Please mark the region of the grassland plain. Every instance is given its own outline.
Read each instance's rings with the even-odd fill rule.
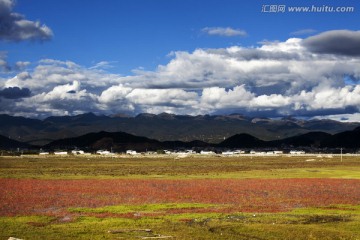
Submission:
[[[188,157],[184,158],[168,157],[144,157],[140,158],[122,157],[109,158],[88,156],[84,157],[49,157],[28,156],[24,157],[0,157],[0,239],[7,239],[12,236],[24,239],[271,239],[360,239],[360,159],[356,157],[332,158],[322,157],[310,159],[306,157]]]

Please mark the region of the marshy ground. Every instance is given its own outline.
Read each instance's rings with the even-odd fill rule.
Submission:
[[[344,157],[342,161],[338,158],[317,158],[309,161],[308,157],[217,157],[191,156],[182,158],[168,157],[121,157],[111,158],[86,156],[82,157],[50,157],[29,156],[25,157],[0,157],[0,239],[15,237],[23,239],[215,239],[360,239],[360,159],[356,157]]]

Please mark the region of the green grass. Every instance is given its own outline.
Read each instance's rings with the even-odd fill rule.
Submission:
[[[171,236],[175,239],[360,239],[360,206],[346,206],[340,205],[327,208],[313,208],[297,209],[290,212],[280,213],[234,213],[230,214],[218,213],[192,213],[172,214],[161,217],[145,217],[136,219],[113,217],[98,218],[89,216],[74,215],[69,217],[64,221],[65,217],[58,218],[39,216],[16,217],[12,218],[6,217],[0,218],[0,239],[6,239],[11,236],[26,239],[139,239],[142,237]],[[167,205],[159,205],[125,206],[119,206],[111,208],[102,208],[97,210],[112,212],[135,210],[158,211],[162,209],[190,207],[192,205]],[[113,229],[118,233],[108,233]],[[142,231],[151,228],[151,232]],[[206,206],[195,205],[195,207],[208,207]],[[84,208],[82,213],[86,213]]]
[[[116,213],[114,214],[125,213],[137,212],[146,213],[150,213],[168,210],[177,209],[196,209],[214,207],[219,206],[217,205],[211,204],[177,203],[168,203],[166,204],[156,204],[134,205],[128,205],[112,206],[108,206],[100,208],[70,208],[69,210],[70,212],[79,213]],[[223,205],[219,205],[223,207],[225,206]]]
[[[235,178],[239,179],[244,178],[345,178],[360,179],[360,159],[356,157],[344,157],[342,163],[339,158],[316,158],[315,161],[307,161],[309,157],[246,157],[192,157],[180,159],[165,157],[156,158],[152,157],[138,158],[111,158],[79,157],[35,157],[0,157],[0,177],[5,178],[26,178],[49,179],[109,179],[124,178],[187,179],[216,178]]]

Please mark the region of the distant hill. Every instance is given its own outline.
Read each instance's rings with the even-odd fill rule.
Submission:
[[[333,135],[328,133],[322,132],[312,132],[278,140],[268,141],[264,141],[247,134],[238,134],[231,137],[225,140],[216,146],[228,148],[253,148],[270,147],[279,149],[293,147],[320,148],[340,148],[340,147],[352,149],[360,149],[360,127],[359,127],[351,131],[347,131],[339,133]]]
[[[142,151],[146,149],[153,150],[162,149],[162,146],[160,142],[156,140],[149,139],[145,137],[140,137],[129,134],[122,132],[117,132],[113,133],[103,131],[96,133],[90,133],[79,137],[56,140],[44,146],[45,148],[50,149],[73,149],[77,147],[80,148],[96,150],[103,149],[112,149],[115,151],[125,151],[129,149]]]
[[[0,115],[0,135],[9,136],[13,139],[19,139],[29,144],[42,146],[55,140],[76,137],[91,133],[104,131],[109,132],[125,132],[137,136],[142,136],[162,142],[167,141],[175,141],[190,142],[196,140],[211,143],[219,143],[238,133],[248,134],[265,141],[277,140],[300,135],[311,132],[322,132],[333,134],[351,130],[357,127],[360,127],[360,123],[346,123],[329,120],[312,120],[306,121],[289,117],[281,119],[257,118],[248,117],[240,114],[222,115],[200,115],[196,116],[182,115],[177,115],[164,113],[156,115],[154,114],[140,114],[134,117],[121,114],[109,116],[99,116],[92,113],[87,113],[74,116],[57,116],[49,117],[43,120],[20,117],[15,117],[7,115]]]
[[[360,148],[360,126],[352,131],[347,131],[336,134],[335,134],[329,138],[325,139],[322,141],[321,146],[322,147],[334,148],[335,147],[356,148]]]
[[[225,140],[219,144],[218,145],[219,147],[234,148],[256,148],[265,147],[267,144],[267,142],[259,139],[255,137],[248,134],[246,134],[242,133],[244,134],[237,134]]]
[[[274,148],[278,149],[303,147],[316,149],[323,148],[342,148],[356,149],[360,148],[360,127],[352,131],[348,131],[332,135],[324,132],[312,132],[279,140],[265,141],[248,134],[237,134],[225,140],[218,144],[212,144],[199,141],[181,142],[183,141],[165,141],[163,142],[122,132],[113,132],[115,133],[106,132],[90,133],[79,137],[63,139],[54,141],[44,146],[47,149],[69,149],[80,148],[89,150],[110,149],[123,152],[130,149],[140,151],[153,151],[161,149],[185,149],[198,148],[202,149],[207,148],[217,148],[222,149],[226,148],[235,149],[243,149]]]
[[[25,143],[20,142],[15,140],[10,139],[7,137],[0,135],[0,149],[3,150],[11,150],[19,148],[31,148],[31,146]]]
[[[276,141],[272,141],[271,140],[270,145],[277,146],[290,146],[299,147],[303,146],[312,147],[321,147],[322,143],[326,140],[332,137],[332,135],[328,133],[322,132],[310,132],[308,133],[297,136],[291,137]]]
[[[112,149],[115,151],[125,151],[129,149],[139,151],[152,151],[168,149],[188,148],[199,147],[206,147],[211,145],[205,142],[197,141],[186,142],[178,141],[168,141],[162,142],[144,137],[134,136],[134,135],[122,132],[108,132],[102,131],[97,133],[90,133],[79,137],[56,140],[44,146],[44,148],[49,149],[69,149],[80,148],[89,150]]]

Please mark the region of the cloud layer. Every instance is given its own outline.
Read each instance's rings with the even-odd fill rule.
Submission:
[[[313,117],[318,116],[344,114],[358,114],[360,104],[360,60],[357,53],[357,47],[353,46],[351,53],[346,49],[333,49],[334,32],[330,31],[305,39],[291,38],[283,42],[268,42],[256,47],[242,47],[236,46],[218,49],[197,49],[192,52],[179,51],[174,53],[172,59],[165,65],[159,65],[155,71],[134,70],[134,75],[126,76],[108,73],[101,67],[108,64],[104,61],[89,67],[84,67],[70,61],[61,61],[50,59],[43,59],[30,71],[20,71],[16,76],[0,80],[0,113],[6,113],[39,117],[51,115],[77,114],[87,112],[94,112],[100,114],[108,114],[123,113],[136,114],[141,112],[156,113],[166,112],[180,114],[207,114],[236,112],[253,115],[270,116],[281,116],[292,115]],[[356,44],[358,32],[337,31],[341,38],[349,39],[348,44]],[[13,95],[3,95],[8,91],[18,93]],[[321,48],[319,42],[324,43]]]
[[[23,15],[13,12],[13,8],[15,4],[15,0],[0,0],[0,39],[8,41],[15,41],[32,40],[41,41],[48,40],[52,38],[53,34],[50,28],[43,24],[38,21],[34,22],[26,19]]]

